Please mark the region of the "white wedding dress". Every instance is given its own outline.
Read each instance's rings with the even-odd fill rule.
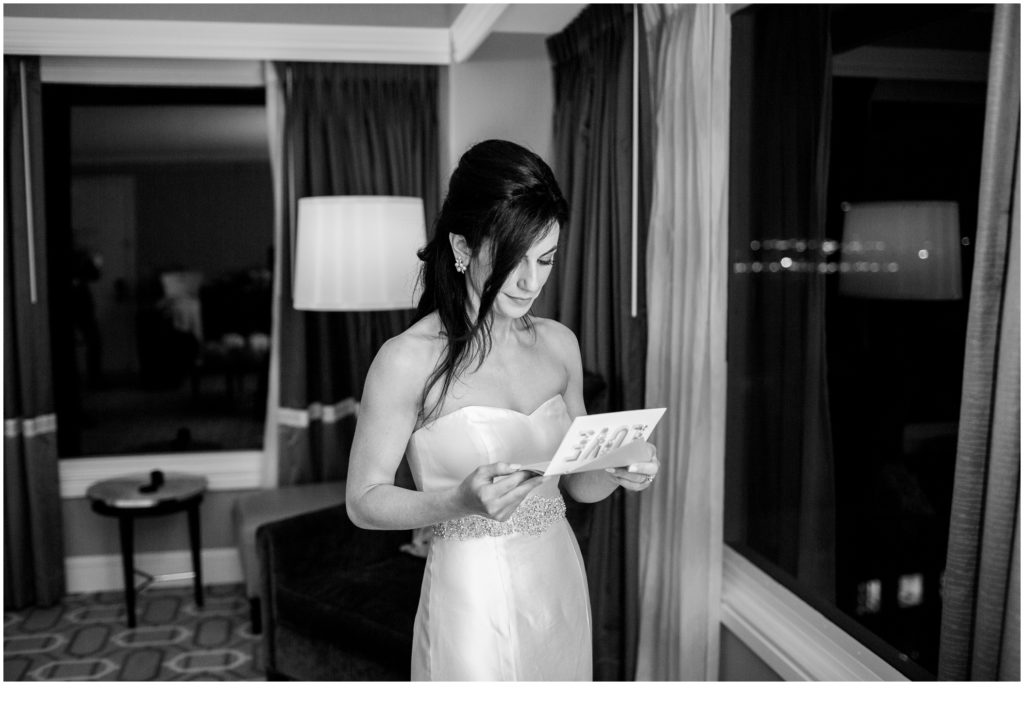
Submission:
[[[592,680],[590,605],[582,556],[569,523],[564,519],[564,506],[555,479],[533,491],[507,523],[474,516],[438,524],[430,547],[414,629],[411,679],[457,681]],[[461,408],[412,433],[406,455],[418,490],[431,491],[454,487],[479,465],[500,462],[527,464],[550,459],[571,422],[563,398],[557,394],[528,415],[509,409],[475,406]]]

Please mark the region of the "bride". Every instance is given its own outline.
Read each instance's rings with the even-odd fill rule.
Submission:
[[[511,142],[493,140],[478,144],[464,154],[451,178],[432,241],[421,251],[423,292],[414,325],[382,346],[367,375],[349,467],[346,500],[349,517],[362,528],[402,530],[434,526],[414,628],[412,680],[590,680],[592,676],[590,607],[583,562],[560,495],[558,477],[544,478],[519,467],[550,459],[573,418],[584,414],[580,349],[572,331],[552,320],[533,318],[528,312],[551,272],[568,208],[549,167],[535,154]],[[659,466],[652,445],[650,462],[562,477],[562,488],[577,502],[596,502],[620,487],[637,492],[651,485]],[[417,489],[395,487],[395,476],[404,452]]]

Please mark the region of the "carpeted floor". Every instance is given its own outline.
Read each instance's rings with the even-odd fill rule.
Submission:
[[[138,595],[138,626],[132,630],[126,626],[121,592],[70,595],[57,607],[4,612],[4,681],[98,681],[219,681],[264,680],[260,659],[260,636],[250,633],[248,604],[242,584],[205,587],[205,607],[196,608],[190,587],[148,589]]]

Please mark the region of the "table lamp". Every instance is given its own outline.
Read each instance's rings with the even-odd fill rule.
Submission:
[[[417,281],[420,265],[416,252],[426,244],[424,208],[422,198],[389,196],[321,196],[301,198],[298,204],[297,240],[295,255],[293,298],[294,308],[307,311],[375,311],[415,308],[417,300]]]

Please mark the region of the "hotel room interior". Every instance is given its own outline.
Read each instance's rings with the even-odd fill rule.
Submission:
[[[340,305],[296,305],[292,289],[314,278],[297,257],[299,199],[314,196],[414,197],[423,225],[402,249],[375,228],[364,245],[348,242],[357,275],[380,276],[428,237],[456,159],[472,144],[494,137],[521,143],[550,163],[571,205],[570,221],[552,278],[533,311],[568,324],[582,343],[588,412],[667,406],[654,438],[663,467],[651,490],[568,508],[587,566],[593,612],[595,680],[705,681],[1020,680],[1019,197],[1020,9],[1018,5],[212,4],[5,4],[4,377],[4,680],[407,680],[411,629],[423,566],[421,533],[359,533],[344,516],[344,481],[363,379],[376,348],[413,318],[408,302],[367,303],[358,287]],[[132,504],[104,497],[111,480],[143,489]],[[191,489],[173,509],[147,495]]]

